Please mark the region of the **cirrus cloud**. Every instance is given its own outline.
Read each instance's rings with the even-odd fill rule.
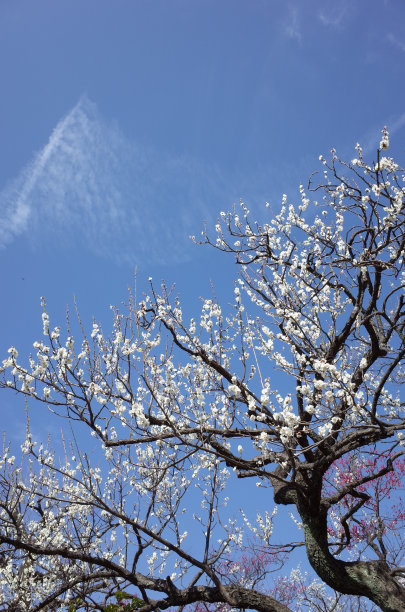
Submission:
[[[105,122],[94,104],[84,95],[76,105],[57,125],[48,141],[16,179],[0,192],[0,247],[5,247],[21,234],[27,237],[34,246],[44,242],[70,248],[84,246],[100,256],[122,262],[141,263],[173,263],[186,259],[189,248],[188,236],[201,228],[204,221],[212,222],[217,210],[209,210],[226,193],[220,172],[185,157],[170,157],[147,147],[141,147],[127,138],[116,125]]]

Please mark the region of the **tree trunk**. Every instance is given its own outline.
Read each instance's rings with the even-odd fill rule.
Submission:
[[[379,606],[383,612],[398,612],[405,609],[405,588],[392,577],[388,567],[383,561],[366,561],[345,562],[337,559],[330,553],[327,540],[327,512],[323,511],[316,516],[312,516],[305,512],[299,512],[303,521],[308,560],[315,571],[322,580],[332,588],[344,594],[361,596],[365,596]]]

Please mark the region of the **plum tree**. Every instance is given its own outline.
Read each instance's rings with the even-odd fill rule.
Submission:
[[[302,525],[306,557],[321,582],[343,596],[364,597],[386,612],[405,609],[402,525],[404,517],[399,495],[403,468],[405,416],[400,384],[404,381],[405,333],[405,219],[403,171],[385,152],[390,142],[385,128],[374,162],[367,162],[358,144],[355,160],[343,162],[333,149],[330,162],[322,157],[323,173],[312,176],[308,188],[319,201],[311,201],[303,187],[298,207],[291,205],[285,195],[279,212],[262,224],[251,222],[247,207],[221,214],[214,239],[206,233],[203,242],[234,256],[238,267],[233,304],[226,310],[215,298],[204,300],[200,314],[188,321],[172,289],[154,287],[140,299],[132,291],[125,313],[115,310],[111,336],[106,336],[98,322],[75,343],[69,323],[65,336],[51,325],[43,302],[43,340],[34,343],[36,354],[22,363],[14,346],[3,363],[3,385],[47,405],[52,413],[69,420],[74,436],[64,443],[64,456],[35,441],[29,430],[22,448],[25,459],[18,462],[6,446],[1,459],[0,502],[0,562],[2,566],[0,601],[14,610],[60,609],[75,600],[86,610],[106,610],[119,590],[137,594],[136,604],[144,612],[193,606],[282,612],[291,609],[276,585],[260,591],[257,572],[236,572],[234,562],[248,551],[248,542],[268,556],[260,568],[260,579],[279,567],[284,554],[293,552],[299,543],[272,541],[274,507],[293,509]],[[230,510],[227,497],[238,490],[238,504],[243,506],[246,483],[253,480],[269,507],[254,520]],[[83,446],[83,428],[91,433],[93,442]],[[307,605],[302,597],[294,609]]]

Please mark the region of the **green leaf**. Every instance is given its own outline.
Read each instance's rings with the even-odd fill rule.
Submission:
[[[82,604],[82,600],[78,597],[70,603],[67,610],[69,611],[67,612],[77,612],[78,608]]]
[[[115,595],[116,598],[118,602],[120,602],[124,599],[129,599],[133,597],[129,594],[123,591],[117,591]]]

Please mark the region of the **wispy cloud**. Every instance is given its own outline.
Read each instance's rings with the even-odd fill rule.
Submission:
[[[400,129],[405,125],[405,113],[402,113],[402,114],[392,119],[389,125],[389,130],[391,135],[393,135]]]
[[[302,41],[302,36],[300,23],[298,10],[296,7],[290,6],[289,9],[288,22],[286,25],[284,30],[287,37],[291,39],[295,40],[299,43],[303,42]]]
[[[119,261],[127,261],[138,265],[167,262],[173,263],[186,257],[189,247],[188,234],[198,232],[204,221],[212,222],[217,212],[209,208],[213,201],[218,205],[226,191],[219,173],[187,158],[172,158],[140,146],[126,138],[118,127],[105,122],[92,102],[84,97],[58,124],[44,147],[12,183],[0,193],[0,247],[4,247],[19,235],[28,236],[34,245],[43,242],[74,248],[84,245],[96,254]]]
[[[350,9],[350,3],[346,0],[340,0],[340,2],[336,2],[336,0],[331,1],[323,2],[323,6],[318,15],[319,20],[326,26],[336,28],[340,28],[348,17]]]
[[[0,197],[0,207],[2,210],[2,214],[0,218],[0,248],[4,248],[8,244],[17,236],[26,231],[31,213],[31,207],[21,197],[19,190],[19,181],[13,181],[8,187],[3,190]]]
[[[387,36],[388,41],[395,47],[401,51],[405,53],[405,43],[401,40],[397,38],[394,34],[390,32]]]

